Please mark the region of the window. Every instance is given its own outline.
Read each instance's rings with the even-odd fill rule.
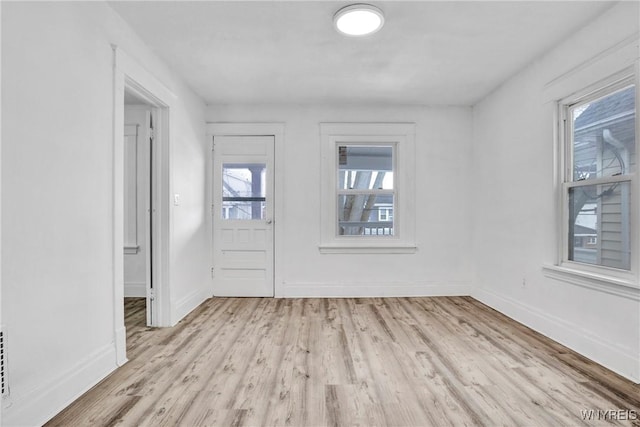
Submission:
[[[321,125],[322,149],[322,211],[322,240],[320,248],[321,252],[408,252],[415,251],[413,232],[414,226],[414,157],[414,124],[371,124],[325,123]]]
[[[563,252],[562,262],[577,268],[589,267],[629,272],[633,270],[634,235],[631,228],[636,226],[631,220],[637,201],[632,191],[636,184],[636,90],[633,74],[588,91],[583,95],[561,102],[563,130],[564,161],[562,190]]]

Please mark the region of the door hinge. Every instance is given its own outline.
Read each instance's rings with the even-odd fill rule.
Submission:
[[[150,301],[154,301],[155,299],[155,293],[154,289],[149,289],[149,291],[148,293]]]
[[[211,278],[214,278],[215,274],[215,270],[214,267],[211,267]]]

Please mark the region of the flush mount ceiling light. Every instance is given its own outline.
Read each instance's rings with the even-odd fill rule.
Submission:
[[[337,30],[341,33],[350,36],[363,36],[375,33],[384,25],[384,16],[381,10],[374,6],[367,4],[354,4],[338,10],[334,16],[334,24]]]

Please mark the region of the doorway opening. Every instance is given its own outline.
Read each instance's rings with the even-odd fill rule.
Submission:
[[[170,231],[170,168],[171,110],[175,104],[175,95],[149,72],[116,45],[112,45],[114,65],[113,168],[113,299],[114,344],[116,355],[116,363],[120,366],[127,362],[127,330],[125,324],[125,274],[124,257],[133,255],[124,253],[125,249],[130,252],[140,253],[141,244],[145,245],[142,281],[138,282],[137,289],[134,280],[126,292],[140,292],[144,282],[145,293],[139,298],[144,298],[144,328],[151,326],[155,327],[172,326],[169,277]],[[137,149],[129,148],[129,152],[136,155],[137,159],[129,161],[129,167],[139,166],[135,177],[143,176],[147,181],[133,180],[133,172],[130,183],[131,189],[134,182],[143,188],[143,201],[137,189],[127,194],[128,204],[136,203],[136,211],[125,209],[125,172],[126,128],[125,109],[130,110],[137,104],[139,116],[138,129],[128,129],[131,133],[136,135]],[[129,215],[131,223],[135,220],[136,234],[131,227],[125,227],[125,215]],[[145,230],[144,239],[137,234],[137,230]],[[135,237],[135,244],[128,244]],[[147,169],[140,168],[142,163]]]

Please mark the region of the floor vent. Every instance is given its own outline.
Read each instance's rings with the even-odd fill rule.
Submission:
[[[6,335],[4,329],[4,327],[0,327],[0,383],[1,393],[2,397],[8,396],[8,385],[6,380],[7,376],[7,368],[6,345]]]

